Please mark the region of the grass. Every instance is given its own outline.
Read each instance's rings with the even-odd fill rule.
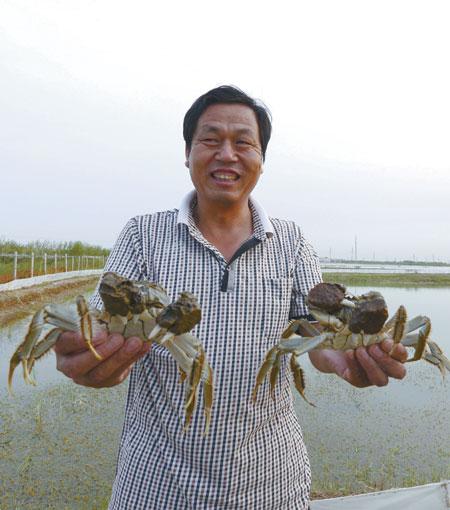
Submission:
[[[414,287],[423,286],[427,287],[440,286],[450,286],[450,274],[430,274],[424,273],[388,274],[366,273],[354,273],[350,272],[346,273],[337,273],[325,272],[322,274],[324,282],[336,283],[340,283],[347,286],[360,286],[385,287],[391,286],[396,287],[405,287],[409,286]]]

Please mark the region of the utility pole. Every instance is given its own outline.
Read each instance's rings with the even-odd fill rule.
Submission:
[[[355,234],[355,261],[358,260],[357,257],[357,237]]]

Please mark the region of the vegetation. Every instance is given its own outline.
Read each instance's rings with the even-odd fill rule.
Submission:
[[[78,241],[61,242],[57,243],[36,241],[25,244],[21,244],[10,240],[0,240],[0,284],[13,280],[14,270],[14,259],[13,255],[16,251],[18,255],[17,266],[17,278],[26,278],[31,276],[31,254],[34,253],[33,276],[66,271],[66,261],[65,257],[67,254],[67,270],[90,269],[101,269],[110,251],[99,246],[94,246]],[[46,260],[44,254],[48,255]]]
[[[324,272],[322,276],[325,282],[336,283],[340,283],[347,286],[355,285],[360,286],[386,287],[393,286],[410,286],[414,287],[421,286],[450,286],[450,274],[433,274],[421,273],[389,274],[365,273],[348,272],[348,273],[339,272],[338,273]]]
[[[43,241],[35,241],[25,244],[21,244],[11,240],[0,240],[0,256],[3,254],[14,254],[14,253],[31,255],[33,252],[37,255],[42,255],[45,253],[52,255],[56,254],[61,255],[79,256],[83,255],[94,256],[108,255],[110,250],[97,245],[91,245],[78,241],[57,242]]]

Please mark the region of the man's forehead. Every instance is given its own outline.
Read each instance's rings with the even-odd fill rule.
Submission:
[[[249,107],[245,105],[232,103],[234,104],[215,104],[208,107],[198,119],[197,130],[206,131],[211,131],[223,129],[224,127],[229,126],[240,132],[258,133],[258,123],[254,111]]]

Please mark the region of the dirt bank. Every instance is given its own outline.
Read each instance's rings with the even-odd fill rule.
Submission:
[[[42,306],[58,297],[58,300],[69,299],[94,289],[98,280],[98,276],[92,276],[88,277],[80,277],[49,282],[20,289],[0,292],[0,326],[4,326],[27,315],[32,313]]]

